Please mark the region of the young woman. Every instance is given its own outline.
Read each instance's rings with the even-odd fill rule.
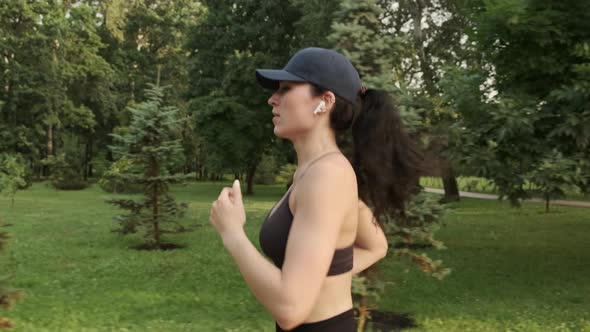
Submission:
[[[387,240],[378,222],[383,214],[402,211],[405,202],[416,185],[423,157],[404,131],[399,115],[386,92],[363,88],[357,71],[347,58],[334,51],[318,48],[307,48],[296,53],[282,70],[256,70],[256,76],[262,86],[275,91],[267,102],[272,106],[274,135],[291,141],[297,153],[298,165],[292,186],[269,213],[261,228],[259,239],[262,250],[272,261],[267,260],[248,239],[243,229],[246,219],[239,183],[237,179],[231,188],[224,188],[211,208],[210,221],[220,235],[226,248],[232,256],[251,291],[276,321],[276,331],[293,331],[352,332],[356,330],[351,292],[352,275],[365,269],[384,257],[388,249]],[[352,126],[354,153],[351,162],[340,152],[335,134]]]

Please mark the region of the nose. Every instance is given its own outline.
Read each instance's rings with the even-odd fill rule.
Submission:
[[[270,106],[275,107],[278,105],[278,93],[276,92],[271,95],[267,102]]]

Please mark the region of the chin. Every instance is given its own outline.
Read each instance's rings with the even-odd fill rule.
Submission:
[[[291,130],[292,131],[286,131],[285,128],[283,128],[275,126],[273,132],[275,136],[280,138],[283,139],[291,140],[295,133]]]
[[[282,133],[280,129],[278,129],[275,125],[273,132],[275,136],[281,138],[286,139],[287,137],[283,134],[285,133]]]

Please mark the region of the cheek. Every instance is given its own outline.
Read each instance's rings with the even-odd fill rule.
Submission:
[[[280,117],[274,120],[274,134],[280,137],[286,138],[290,137],[294,134],[305,131],[311,128],[313,124],[313,120],[312,111],[306,109],[302,107],[297,107],[295,108],[291,108],[282,113]]]
[[[300,104],[297,108],[293,108],[287,115],[287,119],[290,126],[301,128],[307,128],[313,123],[313,119],[312,112],[305,107],[304,108]]]
[[[280,111],[281,116],[274,121],[275,130],[275,134],[284,135],[289,135],[296,132],[304,131],[312,127],[314,122],[313,107],[309,105],[307,91],[296,88],[281,99],[279,103]]]

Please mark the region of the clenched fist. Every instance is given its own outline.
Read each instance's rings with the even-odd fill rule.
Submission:
[[[223,188],[217,200],[213,202],[210,212],[210,222],[215,228],[222,238],[229,234],[233,234],[234,232],[243,231],[243,227],[246,221],[246,217],[239,180],[235,180],[231,188],[227,187]]]

